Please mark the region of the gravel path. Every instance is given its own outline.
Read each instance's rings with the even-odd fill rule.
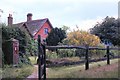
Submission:
[[[34,65],[34,69],[35,68],[33,72],[30,76],[28,76],[26,80],[38,80],[38,65]]]
[[[33,72],[30,76],[28,76],[26,80],[38,80],[38,65],[34,65],[35,68]],[[47,69],[46,67],[46,72],[47,72],[48,67]],[[47,74],[48,73],[46,73],[46,74]]]

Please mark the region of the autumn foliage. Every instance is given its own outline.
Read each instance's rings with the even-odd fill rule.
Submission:
[[[75,30],[71,32],[69,32],[66,39],[65,38],[63,42],[66,44],[72,45],[83,46],[87,45],[92,46],[96,46],[100,43],[100,39],[96,36],[92,34],[88,33],[90,32],[83,31],[78,29],[78,30],[75,31]]]

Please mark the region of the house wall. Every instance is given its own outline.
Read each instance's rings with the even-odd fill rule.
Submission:
[[[49,35],[47,34],[45,34],[44,31],[45,28],[48,28],[48,32],[50,32],[52,28],[50,26],[48,23],[49,22],[46,22],[37,33],[34,37],[34,39],[37,39],[38,35],[42,35],[41,36],[42,41],[43,39],[47,39],[45,38]]]

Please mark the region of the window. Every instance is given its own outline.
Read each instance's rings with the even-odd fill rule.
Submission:
[[[44,34],[48,34],[48,28],[44,28]]]

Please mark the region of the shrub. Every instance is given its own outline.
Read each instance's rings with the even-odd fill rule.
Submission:
[[[1,27],[2,25],[2,45],[4,42],[5,44],[7,40],[8,41],[12,38],[19,40],[19,47],[20,57],[20,61],[24,63],[29,63],[29,59],[27,57],[26,51],[27,48],[29,48],[29,45],[28,45],[31,39],[29,35],[27,34],[29,33],[27,33],[18,27],[16,26],[17,27],[13,26],[11,27],[4,25],[6,24],[0,24]],[[26,56],[26,57],[23,57],[24,56],[22,55]],[[23,58],[25,59],[23,60],[22,58]],[[8,46],[10,45],[5,45]],[[6,49],[2,50],[3,51]],[[4,51],[3,54],[4,56]],[[5,63],[5,60],[4,61]]]
[[[61,58],[66,57],[75,57],[75,49],[60,49],[56,52],[58,52],[58,54]]]
[[[49,59],[53,59],[60,58],[59,55],[58,56],[56,52],[48,51],[46,53],[46,58]]]
[[[49,59],[63,58],[66,57],[75,57],[76,56],[75,49],[59,49],[55,52],[56,51],[49,51],[49,49],[46,53],[46,58]]]
[[[78,29],[78,30],[70,32],[67,34],[67,39],[66,37],[63,41],[63,44],[73,45],[82,46],[88,45],[91,46],[96,46],[100,43],[100,39],[96,36],[89,33],[90,32],[83,31]]]
[[[76,52],[76,56],[79,56],[81,59],[81,57],[85,57],[85,55],[86,51],[83,49],[76,49],[75,54]]]

